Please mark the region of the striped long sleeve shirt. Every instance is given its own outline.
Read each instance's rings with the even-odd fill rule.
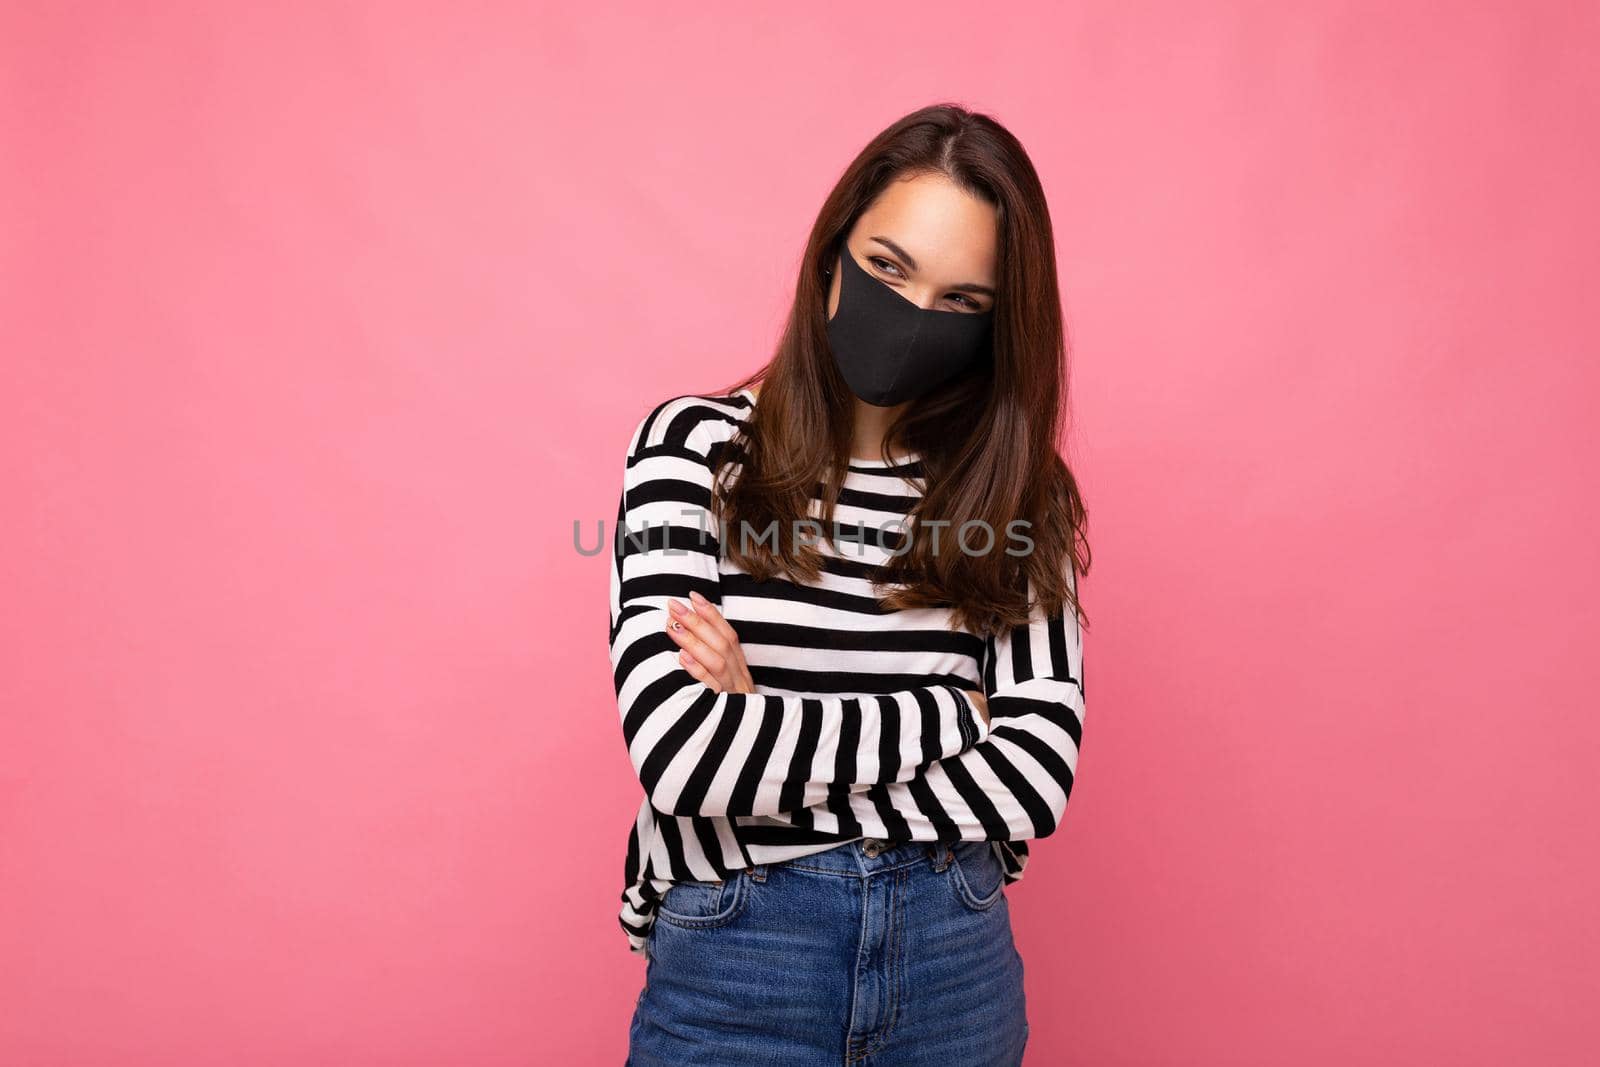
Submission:
[[[644,954],[660,898],[675,881],[720,879],[751,865],[792,859],[865,837],[918,841],[992,841],[1010,884],[1024,876],[1030,840],[1050,835],[1061,821],[1076,770],[1084,711],[1082,635],[1069,603],[1053,614],[1035,607],[1028,623],[986,639],[952,627],[946,608],[884,609],[870,579],[904,539],[922,487],[916,455],[895,463],[852,458],[833,515],[839,543],[823,538],[824,571],[815,583],[799,584],[780,576],[758,582],[722,556],[720,523],[711,508],[713,479],[724,463],[739,471],[731,440],[758,398],[747,388],[729,395],[673,397],[654,406],[636,425],[627,449],[610,581],[610,652],[623,736],[644,796],[629,832],[619,919],[633,953]],[[756,693],[718,693],[693,677],[677,659],[679,647],[665,631],[668,597],[688,605],[691,590],[710,600],[737,632]],[[966,690],[983,691],[992,721],[977,714]],[[821,519],[820,502],[814,495],[811,516]]]

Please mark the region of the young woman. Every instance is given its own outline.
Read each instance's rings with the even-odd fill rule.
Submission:
[[[772,362],[731,389],[667,398],[638,421],[628,448],[611,585],[611,653],[624,737],[645,796],[629,835],[620,921],[632,950],[649,958],[630,1033],[630,1065],[1019,1064],[1028,1034],[1021,958],[1013,943],[1005,886],[1022,878],[1031,842],[1057,830],[1074,780],[1085,704],[1077,576],[1089,568],[1084,505],[1057,448],[1065,399],[1065,349],[1051,225],[1040,182],[1020,143],[988,116],[937,105],[898,120],[863,149],[826,200],[810,235],[787,328]]]

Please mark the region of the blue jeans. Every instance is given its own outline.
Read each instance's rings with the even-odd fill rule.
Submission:
[[[752,1067],[898,1067],[902,1065],[1009,1067],[1020,1064],[1028,1034],[1021,959],[1013,942],[1002,868],[989,842],[897,843],[866,839],[781,863],[758,864],[720,881],[680,882],[666,892],[651,933],[645,979],[630,1029],[628,1067]]]

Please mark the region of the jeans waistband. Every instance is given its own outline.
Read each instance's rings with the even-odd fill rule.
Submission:
[[[801,856],[778,864],[766,863],[762,867],[789,866],[795,869],[857,875],[864,875],[897,868],[910,863],[931,861],[936,869],[941,869],[948,864],[952,842],[908,842],[870,838],[864,838],[840,844],[824,851]]]

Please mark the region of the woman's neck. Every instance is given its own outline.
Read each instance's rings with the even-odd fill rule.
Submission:
[[[854,403],[851,460],[880,461],[883,438],[889,426],[910,402],[892,407],[881,407],[869,404],[857,398]],[[753,397],[758,397],[763,383],[757,383],[748,387]],[[891,459],[899,462],[907,457],[904,452],[891,453]]]

